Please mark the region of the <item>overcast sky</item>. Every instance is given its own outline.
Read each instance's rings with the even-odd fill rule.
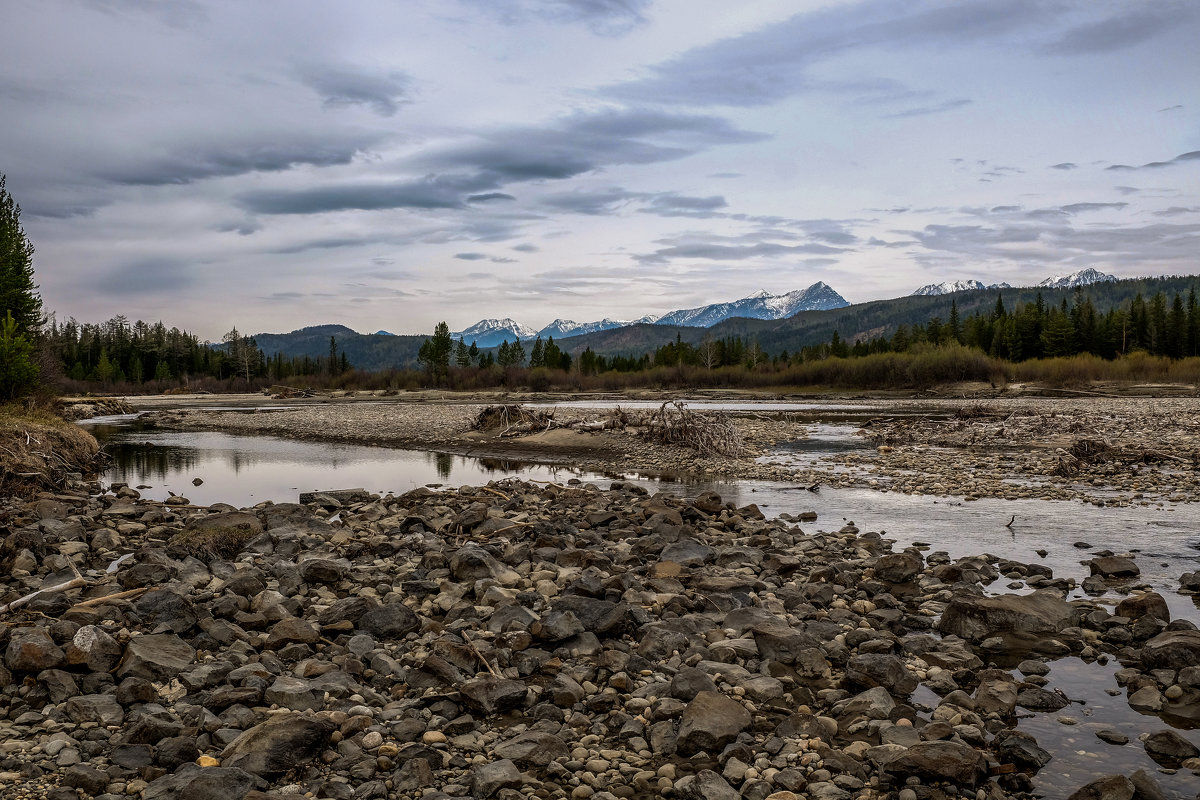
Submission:
[[[457,330],[483,317],[506,317],[539,328],[554,319],[628,318],[741,297],[762,288],[777,294],[824,280],[853,302],[907,294],[926,282],[970,278],[1022,284],[1089,266],[1121,276],[1200,273],[1200,4],[1192,0],[853,0],[346,0],[3,0],[0,4],[0,165],[36,248],[35,269],[48,310],[92,322],[116,315],[168,322],[216,340],[231,327],[261,333],[336,321],[360,331],[427,332],[441,319]]]

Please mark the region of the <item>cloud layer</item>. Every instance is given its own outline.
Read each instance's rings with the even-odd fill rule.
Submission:
[[[632,317],[739,297],[763,287],[779,294],[823,279],[853,301],[900,295],[928,282],[965,278],[1032,284],[1049,273],[1090,265],[1120,275],[1195,272],[1200,232],[1200,49],[1200,7],[1183,0],[929,0],[842,0],[818,4],[773,0],[733,8],[720,0],[452,0],[428,4],[372,0],[339,6],[308,0],[278,6],[195,0],[19,0],[0,11],[0,169],[23,209],[45,301],[59,316],[159,318],[215,338],[228,328],[277,330],[334,321],[362,330],[426,331],[443,318],[459,329],[484,316],[511,316],[539,327],[554,318]]]

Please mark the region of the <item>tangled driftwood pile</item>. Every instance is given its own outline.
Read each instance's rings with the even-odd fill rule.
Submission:
[[[518,405],[502,405],[485,407],[472,422],[471,429],[479,431],[498,431],[499,437],[518,436],[560,428],[584,432],[627,431],[657,443],[687,447],[703,455],[718,455],[737,457],[745,452],[743,438],[729,417],[719,413],[703,413],[692,411],[681,401],[667,401],[656,410],[638,413],[618,407],[597,412],[597,418],[564,423],[556,419],[554,410],[533,409]]]
[[[1082,438],[1076,441],[1068,448],[1059,450],[1060,459],[1054,473],[1063,477],[1071,477],[1090,467],[1107,464],[1126,465],[1174,462],[1184,466],[1191,466],[1195,460],[1140,447],[1120,447],[1102,439]]]

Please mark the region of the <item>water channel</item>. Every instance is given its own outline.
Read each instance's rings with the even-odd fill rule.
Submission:
[[[861,531],[877,531],[896,541],[897,549],[915,544],[956,558],[984,553],[1050,566],[1056,577],[1074,577],[1078,583],[1089,574],[1083,562],[1098,550],[1135,553],[1142,572],[1139,581],[1165,596],[1173,616],[1200,623],[1197,601],[1177,593],[1181,573],[1200,569],[1200,513],[1194,505],[1103,508],[1080,502],[982,499],[970,502],[954,497],[915,496],[883,491],[824,487],[815,493],[787,484],[747,481],[682,481],[669,476],[595,474],[567,467],[419,451],[209,432],[178,432],[147,428],[135,415],[86,421],[113,460],[104,480],[139,487],[144,497],[163,500],[173,492],[201,505],[222,502],[245,507],[262,501],[294,501],[300,491],[358,487],[397,494],[424,485],[474,485],[511,477],[560,482],[575,480],[606,486],[614,479],[630,480],[649,489],[689,497],[710,489],[739,506],[754,503],[769,516],[815,512],[818,521],[801,525],[807,531],[834,531],[853,521]],[[1122,696],[1112,697],[1105,691],[1118,689],[1111,675],[1119,665],[1086,664],[1073,658],[1051,662],[1050,686],[1063,689],[1075,704],[1056,714],[1026,714],[1019,727],[1033,734],[1056,759],[1034,781],[1045,797],[1064,797],[1093,775],[1146,769],[1171,797],[1194,799],[1200,782],[1190,771],[1164,772],[1146,756],[1137,735],[1166,727],[1162,720],[1133,711]],[[879,410],[863,405],[697,404],[696,408],[801,413],[809,424],[809,439],[780,445],[770,457],[803,466],[865,447],[853,431]],[[1119,731],[1131,738],[1126,746],[1109,745],[1094,735],[1102,727]],[[988,588],[996,593],[1028,590],[1001,579]],[[1200,730],[1179,731],[1200,747]],[[1115,604],[1120,595],[1103,598]]]

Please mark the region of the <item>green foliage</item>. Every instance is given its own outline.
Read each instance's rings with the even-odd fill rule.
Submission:
[[[6,401],[27,395],[36,388],[39,372],[33,358],[34,348],[32,343],[21,330],[10,309],[0,321],[0,400]]]
[[[32,261],[34,250],[20,223],[20,207],[5,189],[6,177],[0,173],[0,316],[11,314],[16,324],[16,330],[29,337],[35,336],[42,325],[42,302],[33,279]]]

